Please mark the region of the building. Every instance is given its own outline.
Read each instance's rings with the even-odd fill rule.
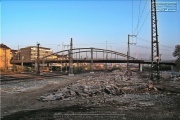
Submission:
[[[37,52],[38,54],[37,46],[30,46],[28,47],[22,48],[19,50],[20,54],[20,60],[28,61],[31,60],[36,60],[37,58]],[[51,49],[50,48],[40,47],[39,48],[39,59],[41,59],[46,56],[48,56],[48,57],[45,58],[48,59],[53,59],[53,56],[49,56],[47,55],[51,55],[53,53]]]
[[[13,60],[18,60],[18,50],[15,50],[11,49],[10,52],[12,61]]]
[[[10,49],[9,47],[3,44],[0,44],[0,70],[5,72],[9,69],[11,69],[12,65],[10,63],[11,58]]]

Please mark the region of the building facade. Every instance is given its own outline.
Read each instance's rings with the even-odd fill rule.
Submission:
[[[10,63],[11,58],[10,49],[9,47],[3,44],[0,44],[0,69],[1,71],[5,71],[5,72],[9,69],[11,69],[12,65]]]
[[[11,56],[11,60],[18,60],[18,50],[15,50],[11,49],[10,52]]]
[[[20,52],[20,60],[22,60],[26,61],[27,59],[27,61],[32,60],[36,60],[37,58],[38,50],[37,46],[28,46],[30,47],[21,48],[19,52]],[[51,55],[53,53],[51,49],[50,48],[40,47],[39,48],[39,59],[41,59],[46,56],[47,56],[49,57],[44,58],[47,59],[52,59],[53,57],[54,56],[49,56],[47,55]]]

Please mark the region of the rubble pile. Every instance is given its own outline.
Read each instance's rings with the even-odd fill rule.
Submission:
[[[133,93],[140,91],[147,91],[146,88],[149,90],[153,88],[148,88],[148,84],[142,84],[144,81],[141,79],[133,78],[135,79],[127,80],[126,76],[125,78],[123,72],[117,71],[113,71],[112,73],[108,73],[104,74],[105,73],[99,73],[95,75],[88,76],[84,79],[80,80],[75,83],[63,88],[61,88],[56,92],[42,96],[37,100],[44,101],[63,100],[67,100],[76,98],[77,97],[84,97],[84,98],[96,96],[101,95],[111,95],[120,96],[124,94],[128,94]],[[153,87],[154,88],[152,84],[151,87]]]
[[[76,84],[70,85],[64,88],[60,89],[55,93],[52,93],[48,95],[42,96],[38,99],[44,101],[59,100],[76,97],[90,97],[100,95],[106,94],[117,95],[121,95],[125,93],[118,87],[107,80],[100,80],[94,79],[90,80],[86,79],[87,80],[79,80]]]

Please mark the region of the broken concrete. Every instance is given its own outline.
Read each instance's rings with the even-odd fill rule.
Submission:
[[[6,84],[1,87],[2,99],[2,113],[5,119],[42,119],[40,120],[49,119],[54,119],[53,115],[57,113],[68,114],[92,114],[91,112],[98,114],[105,114],[109,113],[120,114],[126,115],[124,119],[131,120],[132,118],[137,120],[142,119],[156,119],[160,120],[169,119],[179,119],[179,105],[180,95],[178,92],[179,86],[179,81],[175,80],[163,81],[163,85],[161,80],[159,84],[154,83],[153,87],[149,87],[149,78],[139,76],[139,73],[133,76],[128,81],[126,76],[120,75],[120,71],[116,73],[105,72],[105,73],[84,74],[76,75],[73,77],[67,76],[62,76],[62,78],[67,77],[64,80],[58,79],[55,81],[51,81],[55,78],[50,78],[45,80],[41,80],[41,84],[36,84],[38,83],[34,81],[28,82],[24,82],[26,85],[18,83],[19,84]],[[38,89],[32,89],[22,92],[14,93],[15,89],[10,90],[9,88],[14,88],[15,86],[19,87],[28,88],[35,85],[45,85],[46,81],[48,86]],[[11,93],[7,93],[6,91],[12,91]],[[107,94],[106,88],[109,90]],[[39,101],[36,99],[39,98]]]
[[[153,83],[152,81],[148,81],[146,82],[143,80],[139,78],[132,78],[132,79],[127,81],[126,77],[123,76],[123,72],[117,71],[117,70],[110,73],[107,75],[103,73],[97,74],[93,74],[93,76],[87,76],[85,79],[79,80],[75,83],[68,86],[64,88],[59,89],[56,93],[43,96],[40,97],[39,100],[44,101],[61,100],[73,97],[82,97],[86,98],[94,96],[103,95],[105,94],[110,95],[121,96],[119,95],[134,93],[139,93],[151,91],[158,92],[158,89],[154,87]]]

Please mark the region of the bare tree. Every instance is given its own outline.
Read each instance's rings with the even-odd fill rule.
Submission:
[[[173,51],[173,56],[177,58],[175,63],[176,65],[176,67],[179,71],[180,69],[180,45],[176,45],[175,48],[174,53]]]

